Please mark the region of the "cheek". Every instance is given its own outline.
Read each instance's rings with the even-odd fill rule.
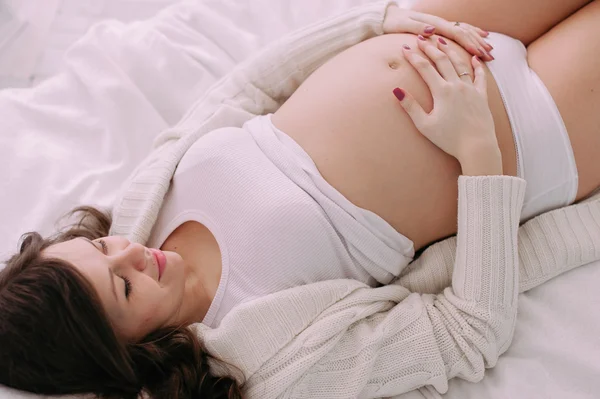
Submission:
[[[164,326],[165,326],[166,314],[165,303],[164,302],[149,302],[142,305],[137,318],[136,319],[140,335],[146,335]]]
[[[182,289],[173,287],[157,287],[146,292],[145,298],[136,298],[143,303],[139,303],[140,308],[139,319],[140,325],[153,330],[167,325],[169,321],[176,312],[182,299]]]

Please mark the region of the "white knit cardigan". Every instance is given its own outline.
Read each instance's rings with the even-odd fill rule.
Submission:
[[[210,352],[238,369],[212,362],[215,374],[235,374],[248,398],[372,398],[397,395],[423,386],[431,386],[441,393],[447,392],[449,378],[459,377],[472,381],[480,381],[486,367],[492,367],[510,344],[516,319],[518,294],[566,271],[600,258],[600,197],[542,215],[518,227],[526,183],[522,179],[505,176],[470,177],[460,176],[459,181],[458,235],[427,248],[420,258],[407,267],[396,283],[373,289],[355,280],[338,280],[319,282],[282,291],[241,305],[230,312],[216,330],[198,323],[194,327]],[[206,133],[224,126],[239,126],[256,115],[274,112],[315,69],[335,54],[363,40],[382,33],[382,24],[389,1],[355,8],[344,14],[310,26],[284,37],[241,65],[217,83],[200,99],[179,124],[157,137],[154,150],[125,183],[113,210],[112,235],[123,235],[136,242],[146,243],[178,163],[189,147]]]

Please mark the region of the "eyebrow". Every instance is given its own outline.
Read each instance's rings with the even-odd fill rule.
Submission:
[[[115,276],[111,268],[107,268],[111,285],[111,289],[114,296],[116,301],[118,301],[118,297],[116,291],[115,281],[114,280]],[[90,243],[96,250],[100,250],[99,249],[92,241],[85,237],[82,237],[85,241]]]

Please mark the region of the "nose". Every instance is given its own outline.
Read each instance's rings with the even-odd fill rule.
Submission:
[[[148,265],[150,253],[146,247],[138,243],[131,243],[127,240],[123,245],[123,246],[115,255],[115,259],[120,268],[132,268],[138,271],[143,272]]]

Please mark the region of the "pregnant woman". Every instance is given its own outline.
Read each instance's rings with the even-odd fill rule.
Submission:
[[[335,57],[313,74],[273,116],[273,124],[295,140],[313,159],[324,178],[353,203],[376,213],[413,241],[416,249],[456,232],[457,192],[456,180],[461,171],[458,161],[438,148],[417,131],[407,114],[397,112],[397,103],[390,93],[390,88],[399,86],[411,94],[427,113],[433,106],[431,94],[416,70],[409,65],[402,50],[404,46],[427,49],[433,46],[417,46],[418,36],[407,34],[381,35],[363,42]],[[595,55],[600,45],[592,38],[596,31],[595,18],[600,17],[600,5],[597,1],[561,23],[526,49],[521,42],[503,35],[492,34],[485,39],[494,47],[494,60],[485,66],[488,73],[488,100],[501,153],[504,175],[524,177],[528,185],[522,217],[523,221],[548,210],[567,205],[586,197],[600,185],[600,169],[596,166],[600,155],[599,121],[595,114],[600,105],[598,61]],[[449,40],[447,45],[460,58],[461,72],[470,72],[461,79],[472,79],[468,52]],[[445,8],[460,9],[463,20],[471,7],[471,2],[460,7],[450,2],[437,2]],[[440,6],[433,7],[428,1],[420,1],[413,7],[438,14]],[[481,10],[489,2],[480,2],[472,6]],[[541,21],[532,18],[529,24],[533,27]],[[490,4],[490,15],[498,5]],[[531,2],[526,9],[538,9]],[[485,26],[487,20],[473,20]]]
[[[569,15],[584,5],[583,1],[552,7],[541,1],[526,4],[541,16],[517,28],[505,21],[511,35],[531,40],[553,24],[558,25],[525,48],[521,42],[496,32],[487,36],[495,59],[485,67],[460,46],[490,61],[490,48],[473,35],[477,29],[390,6],[383,21],[384,34],[348,48],[317,69],[275,113],[252,118],[241,128],[220,128],[196,140],[179,160],[166,196],[146,202],[138,193],[149,180],[134,179],[136,188],[118,202],[115,222],[91,208],[77,226],[51,241],[34,233],[27,236],[0,276],[1,348],[0,383],[47,394],[91,392],[108,397],[134,398],[143,390],[158,398],[205,397],[239,397],[241,392],[234,378],[215,378],[209,371],[209,355],[186,326],[198,322],[216,329],[238,305],[289,288],[331,279],[354,279],[373,287],[391,282],[424,246],[458,232],[460,252],[468,255],[455,267],[466,275],[479,275],[476,280],[455,281],[439,308],[424,316],[446,340],[438,347],[405,354],[445,353],[440,368],[473,380],[480,375],[467,363],[449,361],[485,356],[486,347],[497,357],[509,344],[516,313],[516,230],[519,222],[586,197],[600,184],[600,172],[592,163],[600,149],[597,115],[600,71],[593,56],[600,44],[594,22],[600,15],[598,0]],[[487,251],[484,245],[499,245],[514,256],[475,263],[469,251]],[[446,39],[419,25],[418,35],[396,34],[419,17],[436,28]],[[449,6],[421,0],[415,8],[444,16]],[[460,20],[486,27],[489,16],[472,14],[462,6]],[[146,238],[145,247],[117,234],[121,231]],[[481,309],[502,309],[478,325]],[[495,241],[484,243],[480,228],[494,232]],[[482,346],[463,345],[466,333]],[[422,376],[408,385],[434,384]],[[398,365],[397,375],[417,377]],[[150,216],[134,220],[140,208]],[[490,216],[474,224],[473,214]],[[553,72],[564,65],[572,74]],[[157,202],[161,209],[151,216]],[[415,335],[426,334],[415,327]]]

